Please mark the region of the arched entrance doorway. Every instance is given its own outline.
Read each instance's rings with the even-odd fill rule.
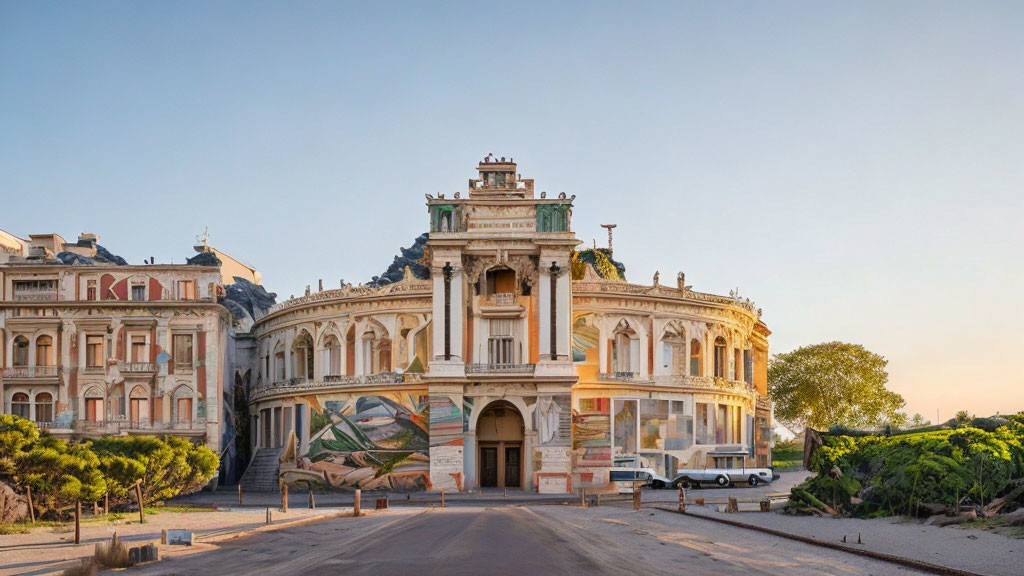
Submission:
[[[505,401],[497,401],[487,406],[477,421],[476,435],[478,450],[478,476],[481,488],[494,487],[519,488],[523,487],[523,453],[524,421],[516,407]]]

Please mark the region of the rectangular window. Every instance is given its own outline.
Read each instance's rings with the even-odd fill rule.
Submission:
[[[640,412],[640,438],[642,450],[664,450],[669,426],[669,400],[642,399],[639,404]]]
[[[95,422],[103,421],[103,398],[86,398],[86,421]]]
[[[146,337],[141,335],[133,335],[131,338],[131,361],[134,363],[148,362],[147,348],[146,341]]]
[[[98,368],[103,366],[103,359],[104,337],[100,335],[88,335],[86,338],[86,366],[92,368]]]
[[[685,450],[691,447],[693,443],[693,437],[692,428],[693,418],[688,409],[687,403],[683,401],[671,401],[668,424],[666,428],[665,450]]]
[[[173,355],[175,367],[190,368],[193,366],[193,340],[191,334],[175,334],[173,337]]]
[[[637,423],[637,400],[613,399],[613,445],[615,455],[626,454],[634,454],[638,452]]]
[[[743,351],[743,371],[744,381],[748,384],[753,384],[753,359],[750,348]]]
[[[195,284],[191,281],[178,281],[177,285],[178,287],[178,295],[179,299],[188,300],[195,300]]]
[[[179,424],[187,424],[192,422],[192,398],[178,398],[176,404],[176,419]]]
[[[718,405],[717,407],[715,433],[715,442],[719,444],[724,444],[729,442],[728,437],[729,424],[728,421],[728,407],[724,405]]]
[[[144,284],[133,284],[131,288],[131,301],[146,301],[146,288]]]
[[[86,300],[91,301],[95,301],[98,299],[97,282],[96,280],[87,280],[86,296]]]
[[[696,444],[711,444],[715,443],[714,434],[714,405],[705,403],[696,403],[696,410],[695,420],[696,432]]]
[[[513,329],[513,321],[506,319],[497,319],[489,321],[490,336],[488,342],[488,352],[489,358],[488,362],[492,364],[515,364]]]

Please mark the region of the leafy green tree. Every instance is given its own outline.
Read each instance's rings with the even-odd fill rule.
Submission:
[[[962,411],[957,412],[953,420],[954,427],[963,427],[969,425],[973,419],[969,413],[965,410],[960,410]]]
[[[36,506],[45,514],[55,515],[72,506],[77,501],[89,502],[98,500],[105,492],[107,488],[103,475],[99,468],[100,461],[92,451],[90,442],[72,444],[44,433],[28,450],[17,456],[16,463],[18,474],[22,482],[31,485]]]
[[[900,411],[906,402],[899,394],[886,389],[888,377],[885,359],[859,345],[837,342],[828,342],[799,348],[791,352],[775,355],[769,365],[768,374],[769,394],[775,404],[775,417],[785,422],[822,429],[838,426],[853,428],[876,427],[888,422],[898,427],[906,422],[906,414]]]
[[[38,440],[39,433],[35,424],[27,419],[12,415],[0,415],[0,477],[15,477],[17,473],[16,463],[18,456],[22,454],[25,447],[29,446]]]
[[[170,436],[160,438],[148,436],[130,436],[126,437],[106,437],[95,442],[94,449],[101,460],[108,464],[108,472],[114,480],[115,490],[127,489],[141,479],[144,503],[150,503],[165,500],[181,494],[196,491],[208,482],[216,472],[219,465],[218,456],[205,446],[197,445],[186,439]]]

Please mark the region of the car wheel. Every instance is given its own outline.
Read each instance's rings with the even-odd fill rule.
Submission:
[[[665,488],[665,484],[664,482],[659,480],[656,480],[651,483],[651,487],[654,489],[661,489]]]
[[[730,482],[728,478],[725,476],[718,476],[715,480],[716,484],[720,487],[725,487],[729,486]]]
[[[677,482],[677,486],[681,486],[684,490],[690,490],[698,488],[699,484],[695,483],[688,479],[684,479]]]
[[[757,476],[753,475],[751,475],[748,480],[749,485],[753,487],[759,486],[760,480]]]

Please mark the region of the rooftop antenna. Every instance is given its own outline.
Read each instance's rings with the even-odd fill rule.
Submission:
[[[210,251],[208,227],[204,227],[204,232],[201,234],[196,236],[196,246],[194,247],[197,252],[208,252]]]
[[[613,252],[613,229],[617,227],[617,224],[601,224],[600,226],[608,230],[608,252],[611,256]]]

